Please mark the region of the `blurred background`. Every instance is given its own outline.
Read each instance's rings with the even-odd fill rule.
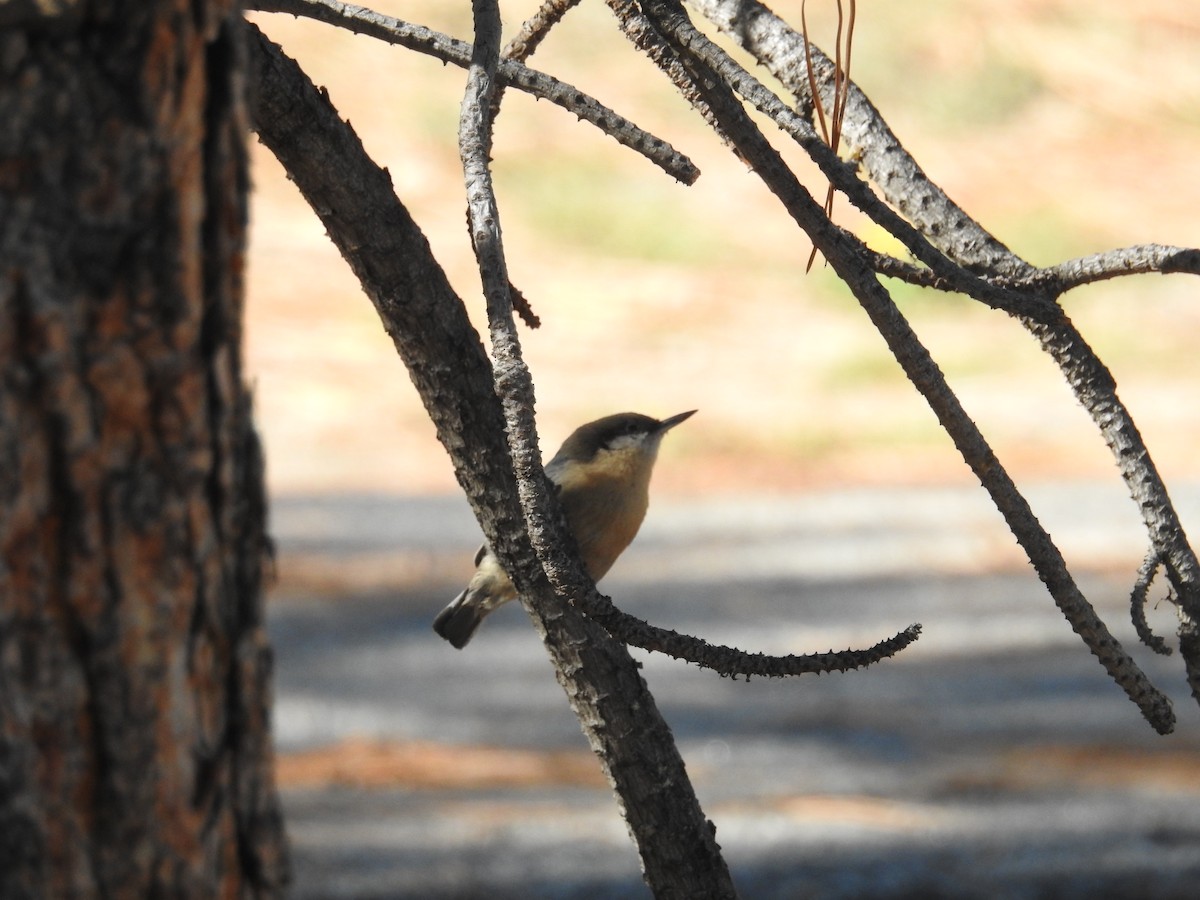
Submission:
[[[586,91],[688,154],[704,173],[688,188],[558,108],[511,91],[498,121],[493,157],[511,276],[544,322],[521,338],[535,380],[543,448],[550,453],[577,424],[620,409],[660,416],[700,408],[663,448],[644,532],[603,585],[620,606],[659,623],[750,649],[792,653],[870,644],[918,620],[926,633],[901,659],[852,675],[782,683],[734,683],[647,656],[647,677],[676,733],[744,896],[1072,895],[1184,896],[1200,870],[1200,712],[1186,695],[1177,661],[1139,652],[1127,620],[1128,592],[1145,544],[1108,452],[1051,363],[1015,321],[962,299],[894,285],[897,299],[1119,636],[1177,702],[1178,733],[1156,738],[1065,625],[956,452],[850,295],[820,262],[804,274],[810,246],[773,198],[709,132],[653,66],[628,47],[602,2],[570,12],[531,63]],[[468,576],[478,533],[420,403],[374,312],[311,212],[265,148],[255,146],[246,343],[281,555],[270,613],[276,646],[280,766],[302,897],[642,896],[632,844],[521,610],[506,609],[460,654],[441,644],[427,625]],[[1037,265],[1145,241],[1199,247],[1200,9],[1188,0],[1112,3],[861,0],[851,73],[931,177],[1006,244]],[[456,137],[463,71],[399,48],[288,16],[253,16],[328,92],[392,180],[478,323],[484,308],[466,232]],[[1200,533],[1199,295],[1194,280],[1176,276],[1129,279],[1074,291],[1064,306],[1114,373],[1192,534]],[[470,39],[470,4],[440,0],[376,0],[373,9]],[[808,4],[813,39],[832,48],[835,3]],[[834,217],[882,249],[893,248],[841,201]],[[771,137],[819,197],[825,185],[780,136]],[[504,3],[506,38],[538,3]],[[798,27],[800,0],[772,7]],[[1172,633],[1167,607],[1151,612],[1160,633]]]

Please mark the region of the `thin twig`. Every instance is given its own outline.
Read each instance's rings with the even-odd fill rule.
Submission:
[[[666,142],[639,127],[573,86],[513,61],[501,60],[497,67],[496,78],[504,84],[514,86],[539,99],[545,99],[570,112],[642,155],[680,182],[692,185],[700,174],[695,165]],[[431,29],[337,0],[249,0],[248,8],[268,12],[281,12],[306,17],[407,48],[464,68],[469,65],[472,51],[470,44]]]
[[[1145,607],[1148,601],[1149,590],[1157,572],[1161,566],[1161,561],[1156,551],[1152,548],[1145,558],[1138,572],[1136,581],[1131,593],[1131,621],[1141,642],[1159,655],[1168,656],[1173,652],[1160,635],[1154,634],[1146,619]]]
[[[551,30],[569,11],[579,5],[582,0],[545,0],[535,14],[525,21],[501,52],[501,57],[520,62],[527,60],[535,51]]]
[[[856,16],[855,0],[850,0],[848,22],[846,21],[842,0],[837,0],[837,24],[835,40],[835,80],[832,110],[826,140],[833,155],[838,156],[850,77],[853,39]],[[824,104],[816,85],[816,78],[812,66],[811,54],[806,59],[813,104],[821,118],[824,131]],[[837,187],[832,180],[827,188],[824,206],[826,216],[832,220]],[[806,0],[802,4],[803,37],[807,49],[811,45],[806,22],[803,21]],[[807,262],[806,272],[810,272],[818,252],[814,245]],[[845,37],[843,68],[843,33]]]

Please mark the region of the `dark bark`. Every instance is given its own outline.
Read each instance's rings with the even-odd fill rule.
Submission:
[[[0,34],[0,384],[0,897],[253,897],[278,895],[286,878],[286,852],[273,778],[268,722],[271,659],[263,630],[262,575],[267,545],[261,459],[242,377],[240,352],[247,183],[240,8],[234,3],[176,0],[73,3],[71,21],[32,18]]]
[[[1082,283],[1141,272],[1200,272],[1200,250],[1149,245],[1104,253],[1041,270],[1020,259],[962,210],[926,176],[858,88],[850,84],[844,137],[886,199],[907,215],[926,238],[958,264],[977,272],[996,284],[1046,303]],[[1064,314],[1048,315],[1011,305],[1003,306],[1014,314],[1059,366],[1081,405],[1087,410],[1110,449],[1146,527],[1152,551],[1166,567],[1180,615],[1180,648],[1193,698],[1200,700],[1200,641],[1200,564],[1188,541],[1162,479],[1107,368]],[[732,35],[802,101],[812,102],[803,37],[755,0],[689,0],[724,31]],[[1075,627],[1107,668],[1133,673],[1119,645],[1106,633]],[[1032,553],[1030,557],[1060,606],[1077,606],[1083,597],[1062,575],[1047,580],[1046,570]],[[833,63],[814,47],[809,51],[816,62],[818,87],[828,104],[831,100]],[[1015,534],[1027,547],[1042,542],[1030,528],[1014,527],[1015,520],[1005,513]],[[984,299],[971,286],[947,272],[947,287]],[[1158,714],[1158,729],[1170,724],[1171,718]],[[1146,698],[1146,686],[1130,684]],[[1154,701],[1165,714],[1165,701]]]
[[[453,292],[420,231],[395,196],[389,177],[366,156],[353,132],[295,64],[255,30],[251,70],[257,93],[253,107],[256,128],[311,204],[370,297],[420,393],[486,537],[517,585],[551,654],[557,676],[614,789],[639,850],[647,882],[659,897],[732,897],[729,874],[714,838],[714,829],[700,808],[671,734],[629,653],[596,624],[556,598],[531,548],[520,507],[500,401],[493,387],[491,366],[460,299]]]

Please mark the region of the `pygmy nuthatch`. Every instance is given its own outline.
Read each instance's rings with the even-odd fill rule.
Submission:
[[[592,580],[599,581],[637,534],[648,507],[648,486],[662,435],[695,413],[694,409],[660,421],[644,415],[629,413],[610,415],[579,427],[571,434],[544,470],[556,486],[569,528],[576,539],[582,560]],[[487,614],[517,596],[513,585],[486,543],[475,556],[476,571],[468,586],[434,619],[433,630],[457,648],[464,647]]]

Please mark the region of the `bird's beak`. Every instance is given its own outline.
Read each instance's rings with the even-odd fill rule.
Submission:
[[[657,431],[660,435],[679,424],[693,415],[698,410],[693,410],[677,414],[661,421],[658,426]]]

